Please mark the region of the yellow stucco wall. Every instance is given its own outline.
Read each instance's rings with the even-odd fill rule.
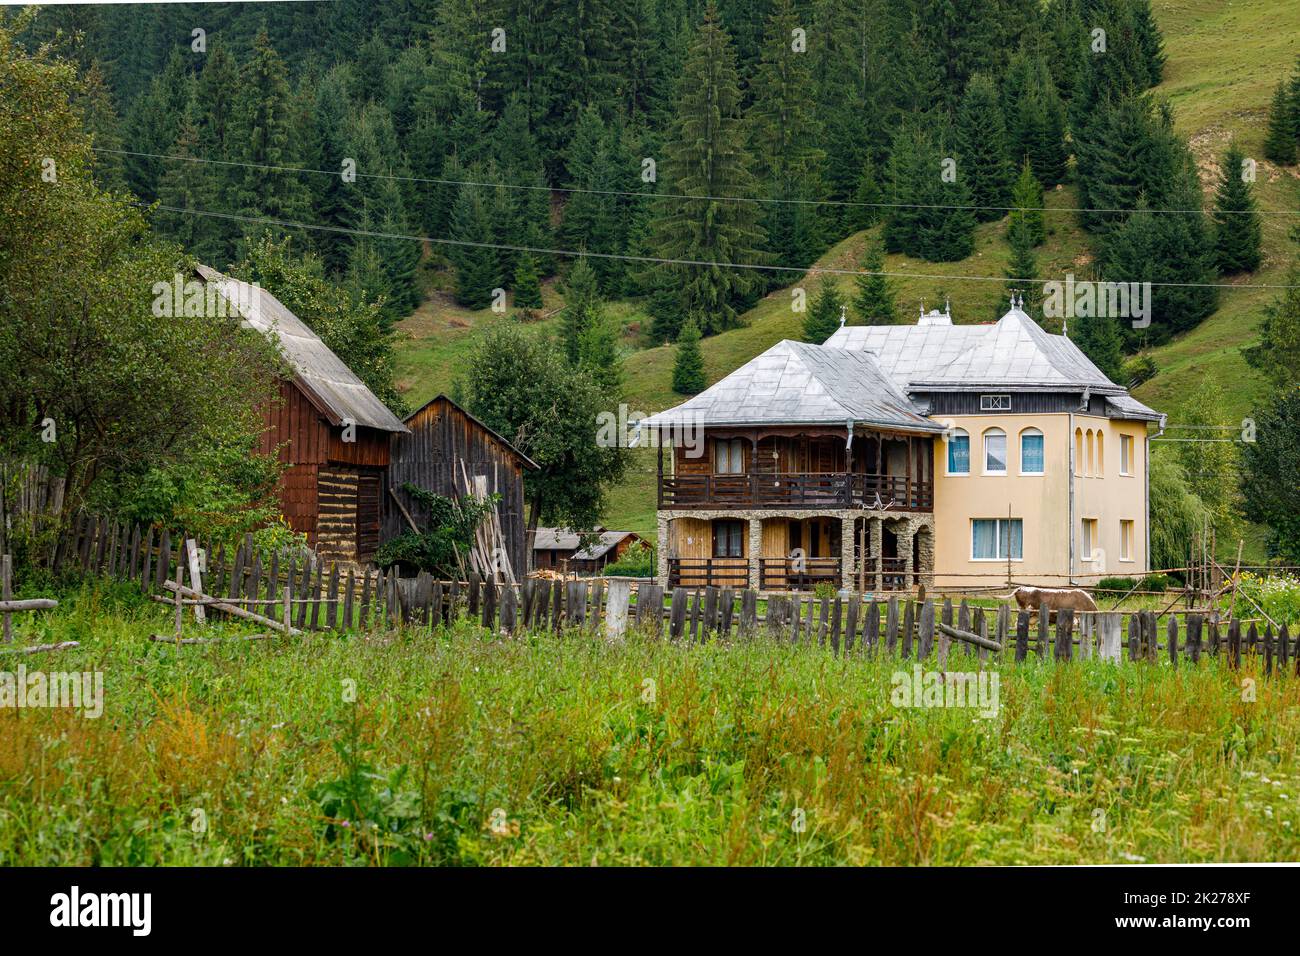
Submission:
[[[1023,558],[1010,562],[1010,578],[1019,583],[1064,586],[1073,574],[1076,583],[1093,584],[1100,576],[1129,576],[1147,571],[1145,490],[1147,429],[1143,422],[1118,421],[1078,414],[1057,413],[1016,415],[946,416],[944,421],[970,435],[970,474],[949,476],[947,440],[935,442],[935,583],[941,586],[983,586],[1005,584],[1009,578],[1007,560],[972,560],[972,518],[1020,518],[1023,526]],[[1102,435],[1100,454],[1094,436],[1093,475],[1073,476],[1075,497],[1073,521],[1070,517],[1071,466],[1075,429]],[[1044,475],[1021,475],[1020,433],[1027,428],[1038,428],[1044,435]],[[1007,470],[1005,476],[984,474],[984,434],[990,428],[1000,428],[1007,434]],[[1081,560],[1082,519],[1095,519],[1098,539],[1094,560]],[[1120,434],[1132,435],[1134,452],[1128,476],[1120,474]],[[1133,520],[1132,560],[1121,560],[1121,520]],[[1086,446],[1081,473],[1086,471]]]

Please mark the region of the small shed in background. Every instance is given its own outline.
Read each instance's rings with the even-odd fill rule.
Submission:
[[[607,565],[618,560],[634,542],[644,542],[643,538],[634,532],[609,530],[599,527],[587,532],[578,532],[563,528],[539,527],[534,540],[533,556],[535,569],[550,568],[577,573],[599,573]],[[584,538],[588,543],[584,547]]]
[[[522,579],[529,569],[524,498],[524,472],[539,467],[503,437],[446,396],[441,394],[407,416],[404,423],[408,432],[394,438],[385,499],[382,540],[386,541],[411,528],[406,515],[422,529],[427,514],[402,487],[406,483],[450,498],[478,492],[501,495],[497,507],[497,522],[513,579]]]
[[[393,436],[406,434],[408,429],[313,331],[270,293],[201,265],[197,273],[242,314],[244,323],[276,342],[293,375],[280,382],[279,399],[263,410],[265,426],[259,450],[287,465],[278,487],[281,510],[292,530],[305,534],[318,555],[360,563],[371,559],[380,542],[382,496]]]

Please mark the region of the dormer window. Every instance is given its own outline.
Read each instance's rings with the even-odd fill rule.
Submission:
[[[1011,396],[1007,394],[1005,395],[981,395],[980,400],[981,411],[1011,411]]]

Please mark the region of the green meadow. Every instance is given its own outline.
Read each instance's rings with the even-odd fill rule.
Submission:
[[[76,639],[80,647],[20,659],[27,671],[99,671],[104,679],[103,715],[95,720],[65,709],[0,709],[0,865],[759,865],[1152,863],[1286,860],[1300,857],[1300,679],[1232,671],[1218,658],[1191,665],[1030,661],[984,664],[987,682],[997,675],[997,716],[982,717],[977,707],[896,707],[895,673],[911,676],[914,662],[770,640],[684,644],[640,632],[615,645],[590,632],[504,637],[462,620],[450,629],[361,630],[267,642],[232,641],[180,648],[147,640],[170,629],[170,612],[127,587],[100,583],[65,591],[58,610],[18,622],[18,644]],[[977,672],[979,661],[955,649],[947,669]],[[206,634],[232,636],[248,629],[217,623]],[[20,658],[5,655],[0,668],[16,671]]]

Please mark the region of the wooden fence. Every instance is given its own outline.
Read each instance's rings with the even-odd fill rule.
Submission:
[[[672,588],[630,579],[527,580],[515,585],[490,583],[472,575],[468,581],[443,581],[426,573],[402,580],[395,573],[329,564],[310,554],[274,554],[265,562],[248,537],[227,557],[225,546],[209,547],[200,585],[181,602],[182,582],[192,573],[183,538],[79,515],[56,545],[53,567],[137,582],[143,593],[180,605],[193,605],[197,617],[216,603],[242,609],[263,608],[269,621],[288,621],[293,631],[354,628],[390,624],[435,628],[465,617],[497,632],[515,633],[527,630],[597,630],[617,639],[629,625],[674,640],[746,640],[760,637],[823,646],[834,652],[884,653],[923,661],[934,655],[942,665],[954,643],[983,658],[996,654],[1020,662],[1031,655],[1063,661],[1088,658],[1197,664],[1202,656],[1223,655],[1234,668],[1244,659],[1259,658],[1265,673],[1300,672],[1300,654],[1285,622],[1278,626],[1187,611],[1085,612],[1014,611],[1007,604],[992,608],[883,595],[841,592],[834,597],[794,594],[760,597],[756,591],[736,588]]]

